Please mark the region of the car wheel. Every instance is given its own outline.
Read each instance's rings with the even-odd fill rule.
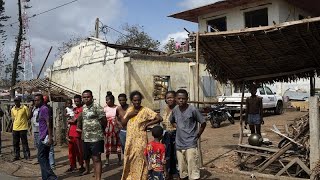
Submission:
[[[278,100],[277,105],[274,110],[274,113],[277,115],[279,115],[283,113],[283,104],[280,100],[279,102]]]

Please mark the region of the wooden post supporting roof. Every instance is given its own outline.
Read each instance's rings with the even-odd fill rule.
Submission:
[[[197,101],[200,101],[200,72],[199,57],[200,59],[199,54],[199,33],[197,33],[196,40],[196,66],[197,64],[196,68],[197,80],[196,79],[197,85]],[[199,167],[202,168],[203,166],[202,150],[201,147],[201,137],[199,137],[198,142],[199,159]],[[199,108],[199,103],[197,103],[197,108]],[[200,127],[200,125],[198,125],[198,130]]]
[[[319,112],[319,99],[317,96],[313,96],[309,98],[309,110],[310,138],[310,168],[311,170],[315,168],[318,161],[319,161],[320,157],[320,131]],[[313,172],[310,179],[314,179],[312,177],[314,176],[314,172]]]
[[[239,144],[242,144],[243,138],[243,110],[244,94],[245,86],[245,82],[243,82],[241,89],[242,94],[241,98],[240,113],[240,133],[239,140]]]

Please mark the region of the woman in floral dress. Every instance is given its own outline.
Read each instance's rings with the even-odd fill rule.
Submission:
[[[147,164],[144,158],[144,150],[147,144],[147,134],[146,130],[147,130],[149,126],[156,124],[162,121],[162,118],[157,113],[150,109],[146,107],[141,106],[141,102],[144,96],[138,91],[133,91],[130,95],[130,99],[133,106],[129,107],[126,113],[122,122],[123,126],[127,125],[127,136],[124,155],[124,165],[122,177],[122,180],[147,180],[147,175],[148,171],[147,168]]]

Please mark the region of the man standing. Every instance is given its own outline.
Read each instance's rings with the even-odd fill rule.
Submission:
[[[172,113],[170,117],[170,121],[176,128],[176,144],[178,164],[180,177],[182,179],[188,179],[193,180],[200,179],[199,157],[198,152],[197,145],[197,141],[200,137],[204,130],[206,126],[206,121],[198,109],[191,105],[187,104],[188,98],[188,93],[185,89],[181,89],[176,92],[176,103],[179,105],[172,109]],[[198,132],[198,123],[202,124]]]
[[[250,88],[250,90],[251,96],[246,99],[246,113],[247,117],[245,118],[247,119],[246,123],[248,123],[252,134],[258,133],[261,137],[261,124],[264,124],[263,117],[263,103],[262,98],[256,95],[257,91],[257,87],[256,85],[252,85]]]
[[[79,171],[82,172],[85,170],[83,166],[83,156],[81,134],[80,132],[76,131],[77,127],[77,121],[80,114],[82,113],[83,109],[82,105],[81,96],[79,95],[75,95],[74,98],[74,102],[76,106],[73,110],[74,114],[74,118],[70,120],[68,120],[68,124],[70,124],[70,128],[68,136],[69,140],[70,139],[68,143],[69,154],[70,168],[66,171],[69,172],[73,172],[76,168],[76,160],[78,160],[80,167]]]
[[[55,163],[54,148],[54,144],[52,143],[50,147],[49,158],[49,163],[51,167],[51,169],[53,169],[54,171],[55,167]],[[47,103],[51,102],[49,101],[49,97],[47,96],[43,96],[44,102],[44,106],[45,104],[48,108],[49,112],[49,118],[52,123],[53,123],[53,111],[52,107]]]
[[[53,123],[51,119],[50,118],[49,111],[48,107],[44,104],[44,100],[42,94],[36,94],[35,97],[34,102],[35,100],[35,106],[39,108],[38,123],[39,121],[39,137],[40,141],[38,149],[38,160],[40,165],[42,178],[44,180],[56,180],[57,178],[50,166],[48,159],[49,157],[50,147],[53,143],[53,134],[52,136],[53,130]]]
[[[105,114],[102,107],[95,104],[94,105],[92,91],[88,90],[85,90],[82,95],[83,103],[84,101],[83,111],[80,115],[78,119],[82,125],[82,135],[84,143],[83,146],[84,155],[83,155],[85,162],[85,171],[82,175],[89,174],[90,170],[89,168],[90,158],[92,157],[94,169],[95,177],[96,180],[101,180],[102,166],[101,155],[104,151],[104,129],[106,122]]]
[[[18,97],[14,99],[15,106],[11,109],[11,114],[13,122],[13,133],[12,131],[13,136],[13,140],[14,154],[15,156],[13,160],[19,160],[20,158],[20,138],[21,140],[23,149],[24,157],[26,160],[30,159],[30,152],[28,144],[27,136],[28,128],[29,110],[27,106],[23,105],[21,105],[21,99]]]

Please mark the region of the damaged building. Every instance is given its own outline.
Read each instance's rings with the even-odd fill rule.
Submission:
[[[145,98],[142,104],[154,109],[159,109],[163,101],[164,95],[167,90],[185,89],[190,92],[190,100],[193,100],[196,95],[197,87],[194,85],[196,80],[196,64],[194,59],[171,57],[160,53],[162,52],[148,50],[143,48],[131,47],[112,44],[97,38],[88,38],[88,39],[71,48],[69,52],[65,54],[60,58],[56,60],[46,73],[51,80],[73,90],[80,92],[89,89],[93,91],[94,99],[101,105],[105,105],[105,100],[106,92],[110,91],[116,96],[121,93],[129,94],[132,90],[138,90],[142,92]],[[200,89],[200,98],[204,101],[213,101],[217,95],[221,95],[220,86],[209,74],[205,69],[205,65],[201,62],[200,67],[200,73],[202,85]]]

